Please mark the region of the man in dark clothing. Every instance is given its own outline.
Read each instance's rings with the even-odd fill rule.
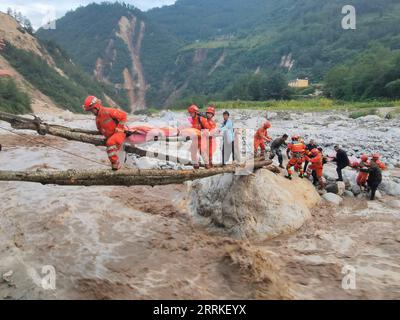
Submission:
[[[377,163],[373,161],[370,162],[369,176],[367,182],[371,192],[371,195],[370,200],[375,200],[375,197],[376,191],[381,183],[382,183],[382,171],[381,169]]]
[[[336,172],[337,170],[338,177],[337,181],[343,181],[342,170],[351,164],[350,163],[350,162],[346,152],[339,147],[340,146],[335,146],[334,149],[336,152],[336,157],[332,160],[337,163],[337,167]]]
[[[308,152],[312,152],[310,151],[319,147],[318,146],[315,142],[315,140],[311,139],[309,143],[309,144],[306,145],[306,148]],[[304,167],[304,171],[306,171],[309,163],[308,161],[305,161]]]
[[[274,159],[275,155],[279,156],[278,157],[279,163],[279,167],[283,169],[284,169],[283,162],[283,158],[281,150],[282,145],[283,146],[287,146],[286,141],[289,135],[285,134],[281,137],[276,139],[271,143],[270,160]]]

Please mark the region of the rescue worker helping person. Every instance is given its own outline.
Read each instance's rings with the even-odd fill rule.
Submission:
[[[300,136],[296,135],[292,136],[292,141],[289,145],[288,143],[287,154],[288,158],[290,159],[287,165],[287,171],[288,175],[285,177],[291,180],[292,178],[293,172],[292,168],[294,167],[294,170],[299,173],[299,178],[304,178],[304,173],[303,164],[305,161],[306,146],[305,146],[304,142],[300,141]]]
[[[204,161],[206,169],[213,168],[213,155],[216,150],[216,144],[214,134],[217,126],[214,117],[216,112],[215,107],[211,106],[207,108],[205,116],[201,114],[199,108],[195,105],[193,105],[188,108],[188,112],[190,116],[190,120],[193,128],[199,130],[198,134],[197,139],[192,139],[191,150],[191,156],[194,169],[199,169],[199,154],[201,155]]]
[[[357,185],[362,189],[360,190],[367,189],[367,181],[369,174],[369,167],[370,165],[368,155],[362,155],[361,157],[361,161],[358,163],[357,168],[359,171],[359,173],[356,179]]]
[[[271,127],[271,123],[268,121],[266,121],[261,128],[257,130],[254,136],[254,157],[257,158],[259,153],[259,149],[261,149],[261,158],[262,156],[265,160],[266,158],[265,151],[266,149],[265,142],[271,142],[272,138],[268,136],[268,131]]]
[[[306,153],[305,158],[305,159],[309,164],[307,168],[307,173],[306,173],[308,178],[311,176],[312,172],[315,172],[315,177],[316,177],[318,181],[320,186],[319,187],[321,190],[325,188],[325,184],[323,180],[323,155],[322,153],[319,149],[315,148],[310,151],[310,155],[309,157]]]
[[[107,139],[106,141],[107,153],[113,170],[119,170],[121,166],[120,160],[118,154],[121,149],[126,138],[126,133],[127,129],[126,125],[127,119],[127,114],[123,111],[112,108],[107,108],[102,105],[102,101],[94,96],[90,96],[85,99],[83,107],[85,111],[93,113],[96,117],[96,125],[101,134]]]

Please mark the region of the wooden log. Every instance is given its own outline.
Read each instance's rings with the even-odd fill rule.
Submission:
[[[137,169],[114,171],[108,170],[85,170],[79,171],[75,170],[59,171],[44,171],[40,170],[34,171],[0,171],[0,181],[15,181],[40,183],[45,185],[50,184],[54,185],[75,186],[125,186],[146,185],[153,186],[160,185],[181,184],[187,181],[191,181],[227,173],[234,173],[241,169],[247,169],[250,173],[254,170],[264,168],[273,171],[277,168],[271,165],[272,161],[263,161],[261,162],[256,162],[247,166],[228,165],[223,167],[214,168],[206,170],[202,169],[198,170],[137,170]]]
[[[14,129],[29,130],[33,130],[43,135],[48,134],[66,139],[72,141],[76,141],[97,146],[105,146],[106,140],[105,138],[99,135],[95,135],[94,131],[72,128],[44,123],[38,118],[31,119],[2,112],[0,112],[0,120],[10,123]],[[141,157],[149,157],[188,165],[192,164],[190,160],[154,152],[148,152],[148,151],[137,147],[133,145],[125,145],[125,151],[128,153],[135,154]],[[182,141],[183,138],[177,139],[174,141]],[[172,138],[167,138],[171,141],[175,140]],[[160,141],[163,139],[157,139]]]

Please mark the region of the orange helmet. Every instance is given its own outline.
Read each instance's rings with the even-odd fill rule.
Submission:
[[[320,153],[319,149],[315,148],[311,150],[311,155],[316,156]]]
[[[296,135],[292,136],[292,138],[293,141],[297,141],[301,138],[300,137],[299,135]]]
[[[199,113],[199,108],[195,105],[191,105],[188,109],[188,113]]]
[[[368,155],[365,155],[365,154],[361,156],[361,160],[365,162],[368,161]]]
[[[211,106],[209,106],[206,111],[206,113],[210,113],[214,115],[215,115],[216,112],[215,107]]]
[[[263,128],[266,129],[271,128],[271,123],[268,121],[267,121],[263,124]]]
[[[101,102],[101,100],[100,100],[94,96],[89,96],[85,99],[83,107],[85,111],[89,111],[100,106]]]
[[[380,159],[380,155],[376,153],[374,154],[372,154],[372,159],[375,160],[379,160]]]

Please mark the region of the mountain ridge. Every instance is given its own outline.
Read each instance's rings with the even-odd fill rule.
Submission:
[[[57,30],[41,30],[37,33],[41,38],[54,40],[68,51],[70,55],[90,73],[94,73],[96,57],[108,56],[105,43],[113,39],[112,51],[117,54],[112,66],[104,71],[114,85],[124,86],[123,72],[126,67],[131,72],[132,86],[145,91],[145,107],[163,108],[174,105],[178,99],[202,96],[208,99],[223,99],[239,78],[252,74],[281,72],[288,80],[307,76],[312,83],[321,82],[332,68],[350,60],[369,49],[376,42],[392,50],[399,50],[400,36],[400,5],[397,0],[371,1],[353,0],[357,15],[357,30],[344,30],[340,24],[343,18],[342,9],[348,2],[341,0],[324,1],[320,0],[252,0],[245,2],[237,0],[204,0],[200,2],[193,0],[178,0],[174,5],[153,9],[147,12],[115,3],[92,4],[69,13],[59,21]],[[120,17],[130,14],[144,22],[146,26],[140,49],[140,62],[142,66],[142,81],[139,81],[139,75],[131,66],[135,59],[130,58],[128,48],[115,37]],[[103,17],[102,12],[107,13],[96,32],[80,34],[76,44],[70,34],[75,34],[86,26],[81,20],[92,21],[91,16]],[[82,50],[100,39],[103,43],[87,54],[89,59],[81,55]],[[134,41],[139,33],[133,32]]]

